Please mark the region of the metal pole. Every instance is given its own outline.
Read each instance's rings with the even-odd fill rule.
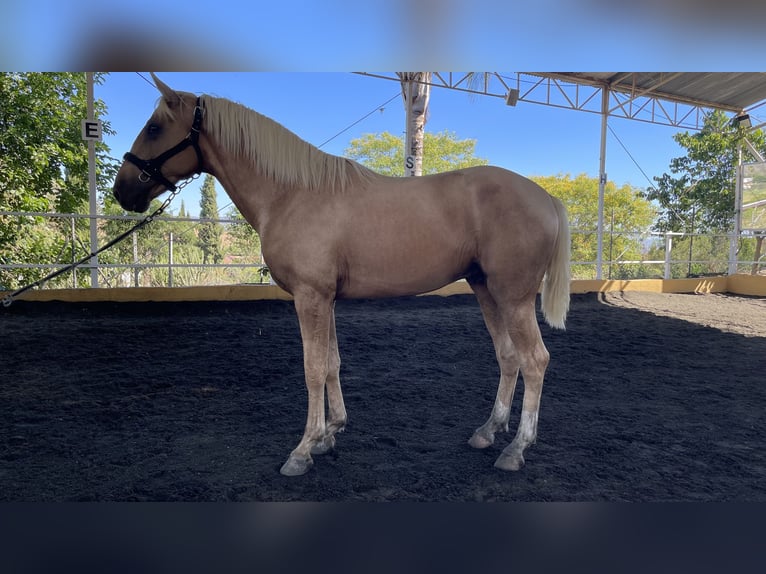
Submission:
[[[609,257],[608,264],[608,279],[610,280],[612,279],[611,270],[612,272],[613,252],[614,226],[614,208],[612,208],[611,216],[610,229]]]
[[[405,176],[414,176],[415,159],[412,153],[412,141],[413,137],[412,128],[413,85],[414,87],[414,82],[408,79],[406,87],[406,126],[404,152],[404,158],[405,162],[404,171]]]
[[[694,226],[696,210],[696,205],[692,209],[691,219],[689,239],[688,267],[687,273],[687,277],[691,277],[693,254],[694,230]]]
[[[168,280],[168,286],[173,288],[173,233],[172,230],[169,234],[169,252],[168,273],[169,271]]]
[[[91,253],[95,253],[98,249],[97,223],[98,209],[96,185],[95,144],[94,140],[88,140],[89,198],[90,232],[90,243]],[[95,120],[94,107],[93,72],[86,72],[87,98],[87,116],[89,120]],[[98,256],[94,255],[90,260],[91,288],[99,288],[98,277]]]
[[[664,275],[664,279],[671,279],[671,264],[672,240],[672,236],[670,233],[666,233],[665,238],[665,260]]]
[[[138,267],[138,254],[137,233],[132,234],[133,257],[133,261],[134,267],[133,266],[134,279],[134,286],[139,288],[139,279],[140,271]]]
[[[602,279],[603,257],[604,223],[604,199],[607,176],[605,169],[606,141],[608,111],[609,95],[609,87],[605,85],[602,89],[601,132],[599,174],[598,205],[597,240],[597,256],[596,267],[597,279]]]
[[[735,209],[733,231],[730,238],[728,273],[730,275],[736,274],[738,270],[737,259],[738,244],[741,231],[741,227],[740,218],[742,206],[742,147],[740,143],[738,150],[738,160],[736,169],[735,188]]]
[[[71,216],[70,220],[71,242],[71,263],[74,264],[76,260],[76,237],[75,218]],[[73,289],[77,288],[77,269],[75,266],[72,271],[72,287]]]

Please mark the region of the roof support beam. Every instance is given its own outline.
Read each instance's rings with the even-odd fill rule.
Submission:
[[[659,78],[651,86],[641,85],[640,78],[646,74],[634,72],[614,74],[553,73],[539,72],[434,72],[429,85],[504,99],[510,88],[519,89],[519,102],[532,103],[603,114],[597,96],[605,84],[609,84],[612,104],[608,111],[611,116],[686,129],[698,130],[703,127],[705,118],[712,109],[722,109],[730,112],[735,111],[731,104],[718,103],[688,94],[673,94],[674,85],[687,73],[659,73]],[[365,75],[399,82],[398,77],[392,73],[356,72]],[[765,101],[753,103],[750,109],[755,109],[766,103]]]
[[[636,93],[632,93],[629,98],[629,99],[624,102],[619,103],[618,106],[624,109],[624,104],[631,104],[639,98],[645,96],[649,97],[658,88],[681,75],[681,73],[676,73],[665,76],[663,75],[657,83]],[[617,106],[609,110],[610,115],[616,110]],[[636,76],[632,72],[630,75]],[[626,112],[626,116],[631,115]],[[634,90],[635,88],[635,82],[634,84]]]
[[[597,241],[596,279],[603,279],[603,254],[604,232],[604,216],[605,188],[607,180],[607,175],[605,171],[606,159],[606,149],[607,123],[609,115],[609,111],[608,107],[610,96],[610,89],[608,85],[603,85],[602,90],[601,138],[600,143],[599,176],[598,199]]]

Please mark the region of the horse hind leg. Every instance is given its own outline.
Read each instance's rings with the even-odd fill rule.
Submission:
[[[493,445],[497,431],[508,431],[510,408],[517,380],[520,365],[517,353],[496,303],[484,284],[479,282],[470,282],[481,308],[485,323],[492,339],[497,359],[500,369],[500,378],[494,404],[488,420],[474,432],[467,443],[474,448],[482,449]]]
[[[339,378],[341,364],[336,333],[334,311],[330,318],[330,333],[328,355],[328,371],[325,385],[327,394],[328,410],[328,417],[324,437],[311,448],[311,455],[317,455],[325,454],[335,448],[335,434],[343,431],[347,422],[347,416]]]
[[[542,340],[535,314],[534,298],[514,308],[505,310],[503,314],[512,339],[518,351],[521,371],[524,383],[524,391],[521,417],[515,438],[503,451],[495,462],[495,466],[503,470],[519,470],[524,464],[524,450],[536,441],[539,408],[544,376],[549,360],[549,354]]]

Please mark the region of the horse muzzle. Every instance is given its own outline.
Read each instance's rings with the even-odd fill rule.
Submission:
[[[129,190],[118,182],[115,182],[113,189],[113,195],[122,208],[128,211],[143,213],[147,211],[151,202],[151,197],[148,189],[137,194],[134,190]]]

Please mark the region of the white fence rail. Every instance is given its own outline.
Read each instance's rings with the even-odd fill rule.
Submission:
[[[766,269],[766,255],[758,252],[758,237],[752,233],[726,234],[640,232],[611,230],[605,234],[601,261],[603,270],[601,279],[679,278],[722,275],[737,273],[757,274]],[[572,229],[572,255],[573,279],[585,279],[596,278],[597,255],[594,250],[590,259],[578,260],[578,238],[591,235],[595,244],[596,231]]]
[[[258,238],[250,231],[246,240],[233,241],[235,228],[251,228],[240,219],[209,219],[161,216],[110,249],[102,253],[96,265],[86,263],[44,286],[50,288],[91,287],[90,269],[95,267],[98,271],[99,286],[108,287],[212,285],[220,284],[269,283],[267,268],[263,262]],[[38,219],[41,225],[33,227],[31,233],[48,233],[54,236],[57,249],[36,257],[34,261],[18,257],[24,251],[0,243],[0,290],[19,287],[23,283],[33,281],[84,257],[90,253],[88,231],[90,216],[79,214],[18,212],[0,211],[0,218]],[[96,217],[98,221],[99,244],[104,244],[141,220],[142,216],[103,215]],[[203,224],[218,224],[222,233],[220,247],[221,262],[206,259],[200,245],[199,232]]]
[[[158,217],[141,231],[103,254],[96,265],[100,287],[175,286],[269,283],[268,271],[263,261],[259,241],[251,231],[247,241],[234,239],[247,225],[241,220]],[[735,239],[730,235],[655,233],[609,230],[604,237],[601,264],[603,279],[672,278],[726,274],[734,271],[740,273],[757,273],[766,268],[766,254],[756,255],[756,236],[744,234]],[[88,215],[52,213],[0,212],[0,218],[36,218],[46,229],[55,228],[58,251],[45,259],[30,261],[19,260],[12,246],[0,244],[0,290],[17,288],[38,279],[87,255],[90,251],[86,228],[90,219]],[[572,229],[572,270],[574,279],[597,278],[596,230]],[[207,261],[201,254],[199,237],[201,224],[218,223],[223,233],[221,239],[221,262]],[[99,239],[102,244],[143,218],[139,216],[98,216]],[[93,266],[87,263],[43,286],[50,288],[91,287],[90,270]]]

